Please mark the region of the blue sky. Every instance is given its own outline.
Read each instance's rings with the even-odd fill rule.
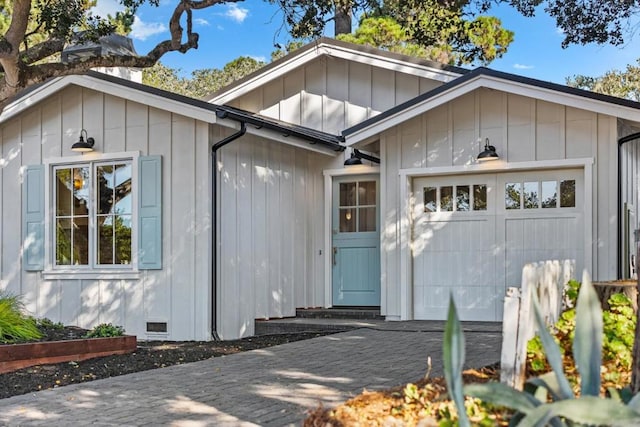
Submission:
[[[618,47],[607,45],[572,46],[566,49],[561,48],[562,35],[557,29],[553,20],[541,11],[535,18],[524,18],[507,5],[492,9],[491,14],[502,18],[503,26],[515,32],[515,39],[506,55],[490,64],[489,68],[563,84],[566,77],[578,74],[597,76],[611,69],[623,69],[640,58],[640,36],[627,40],[626,44]],[[248,56],[268,61],[275,42],[283,44],[289,39],[285,29],[277,35],[282,19],[277,7],[262,0],[248,0],[235,3],[220,4],[204,10],[194,12],[194,31],[200,33],[200,49],[190,51],[186,54],[171,53],[162,58],[162,62],[168,66],[181,69],[186,76],[195,69],[210,68],[220,68],[239,56]],[[158,8],[146,6],[138,12],[131,36],[139,54],[145,54],[161,40],[168,38],[167,25],[176,1],[162,0]],[[98,0],[99,12],[115,12],[117,5],[116,0]]]

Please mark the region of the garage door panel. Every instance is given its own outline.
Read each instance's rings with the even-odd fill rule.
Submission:
[[[414,179],[413,264],[413,285],[414,319],[445,319],[450,293],[454,296],[460,317],[464,320],[501,320],[503,300],[506,286],[520,286],[522,268],[525,263],[550,259],[576,259],[578,269],[584,258],[584,242],[583,203],[584,195],[583,170],[566,170],[544,171],[424,178]],[[475,205],[473,197],[458,203],[459,187],[465,192],[476,194],[476,187],[486,188],[486,204]],[[441,197],[455,195],[453,203],[448,199],[442,202]]]
[[[582,219],[580,215],[566,217],[536,218],[507,218],[505,222],[506,256],[506,285],[519,287],[521,282],[521,269],[524,264],[549,259],[573,259],[579,262],[583,259],[584,250],[583,235],[580,231],[582,227]]]

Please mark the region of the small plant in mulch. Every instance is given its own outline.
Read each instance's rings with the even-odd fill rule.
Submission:
[[[104,323],[97,325],[87,332],[84,338],[98,338],[117,337],[124,336],[125,332],[124,328],[121,326],[117,326],[110,323]]]
[[[42,335],[33,318],[25,314],[24,306],[19,296],[4,294],[0,294],[0,343],[6,343],[4,344],[23,342],[38,340]]]

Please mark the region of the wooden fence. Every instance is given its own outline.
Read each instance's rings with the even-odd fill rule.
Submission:
[[[557,321],[563,308],[567,306],[568,302],[564,297],[564,288],[569,280],[574,277],[575,261],[571,260],[550,260],[525,265],[522,271],[521,288],[509,287],[507,291],[504,303],[503,322],[503,336],[501,360],[501,381],[511,386],[521,390],[524,384],[526,362],[527,342],[534,337],[537,331],[535,324],[531,298],[532,292],[536,292],[547,325],[552,325]]]

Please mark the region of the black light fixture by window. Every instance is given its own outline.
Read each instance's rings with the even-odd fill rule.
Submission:
[[[80,137],[78,142],[74,143],[71,148],[72,151],[81,152],[90,152],[94,150],[93,147],[95,142],[94,138],[87,136],[87,131],[83,128],[80,133]],[[84,133],[84,138],[83,136]],[[85,140],[86,137],[86,142]]]
[[[344,162],[344,166],[362,165],[362,159],[370,161],[374,163],[380,164],[380,159],[376,157],[363,153],[357,149],[353,149],[352,154],[351,152],[351,157]]]
[[[485,138],[485,144],[484,149],[477,157],[477,161],[483,162],[486,161],[495,160],[499,159],[499,155],[497,154],[495,146],[490,145],[489,142],[489,138]]]

